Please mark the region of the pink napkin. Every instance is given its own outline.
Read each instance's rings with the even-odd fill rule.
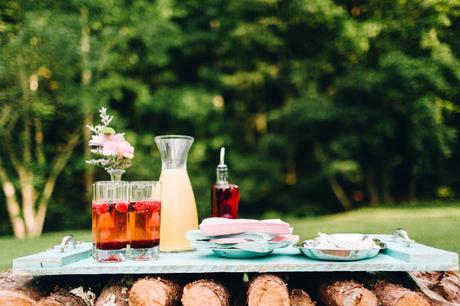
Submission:
[[[278,219],[264,220],[260,221],[251,219],[238,219],[216,218],[208,218],[203,220],[200,226],[200,230],[204,235],[213,236],[217,236],[235,234],[252,232],[255,233],[267,233],[281,235],[287,235],[291,233],[289,224]]]

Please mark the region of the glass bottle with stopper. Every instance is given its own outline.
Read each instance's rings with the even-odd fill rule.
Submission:
[[[211,187],[211,213],[212,217],[222,217],[227,218],[234,219],[238,218],[239,186],[232,184],[228,183],[228,168],[224,161],[225,157],[225,149],[223,146],[220,150],[220,162],[216,169],[217,179],[216,183]]]

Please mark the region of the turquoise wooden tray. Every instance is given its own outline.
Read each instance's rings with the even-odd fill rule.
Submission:
[[[80,244],[74,249],[69,249],[64,252],[54,249],[28,256],[13,259],[13,274],[50,275],[139,274],[195,273],[244,272],[321,272],[344,271],[451,271],[459,269],[458,254],[414,243],[409,248],[398,242],[392,242],[387,235],[375,235],[389,246],[384,252],[370,259],[348,262],[318,261],[307,258],[293,247],[277,250],[267,257],[250,259],[230,259],[218,257],[209,250],[203,250],[180,253],[161,253],[159,259],[154,261],[127,261],[120,263],[98,263],[91,256],[91,243]]]

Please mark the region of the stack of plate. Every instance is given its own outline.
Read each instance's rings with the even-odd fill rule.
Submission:
[[[273,252],[274,250],[292,245],[298,242],[298,236],[291,234],[292,230],[287,223],[277,220],[266,220],[262,221],[246,219],[238,219],[234,220],[219,218],[210,218],[204,220],[200,226],[200,230],[190,231],[187,234],[187,239],[191,241],[192,246],[198,249],[208,249],[220,256],[230,258],[253,258],[266,256]]]

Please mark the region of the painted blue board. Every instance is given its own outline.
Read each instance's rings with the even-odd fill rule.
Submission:
[[[27,256],[17,258],[13,260],[13,267],[34,268],[58,268],[69,264],[75,262],[85,259],[91,256],[92,252],[92,243],[80,243],[82,244],[77,244],[75,248],[66,248],[64,252],[61,252],[61,250],[55,248],[42,252]]]
[[[458,255],[453,252],[454,258],[445,262],[410,262],[384,254],[380,254],[374,258],[351,262],[317,261],[305,257],[295,248],[290,247],[273,252],[271,256],[253,259],[229,259],[219,257],[208,250],[203,250],[180,253],[161,253],[159,259],[154,261],[128,261],[120,263],[99,263],[90,257],[59,267],[33,267],[22,260],[13,260],[13,273],[18,274],[44,275],[107,274],[157,274],[180,273],[207,273],[230,272],[321,272],[344,271],[439,271],[458,270]]]
[[[378,238],[386,243],[387,247],[384,253],[390,256],[407,262],[416,263],[423,263],[427,262],[434,263],[448,263],[453,264],[458,263],[458,254],[456,253],[443,250],[431,247],[421,244],[414,242],[410,244],[410,247],[407,247],[404,243],[399,240],[394,241],[387,235],[370,235],[370,236]]]

